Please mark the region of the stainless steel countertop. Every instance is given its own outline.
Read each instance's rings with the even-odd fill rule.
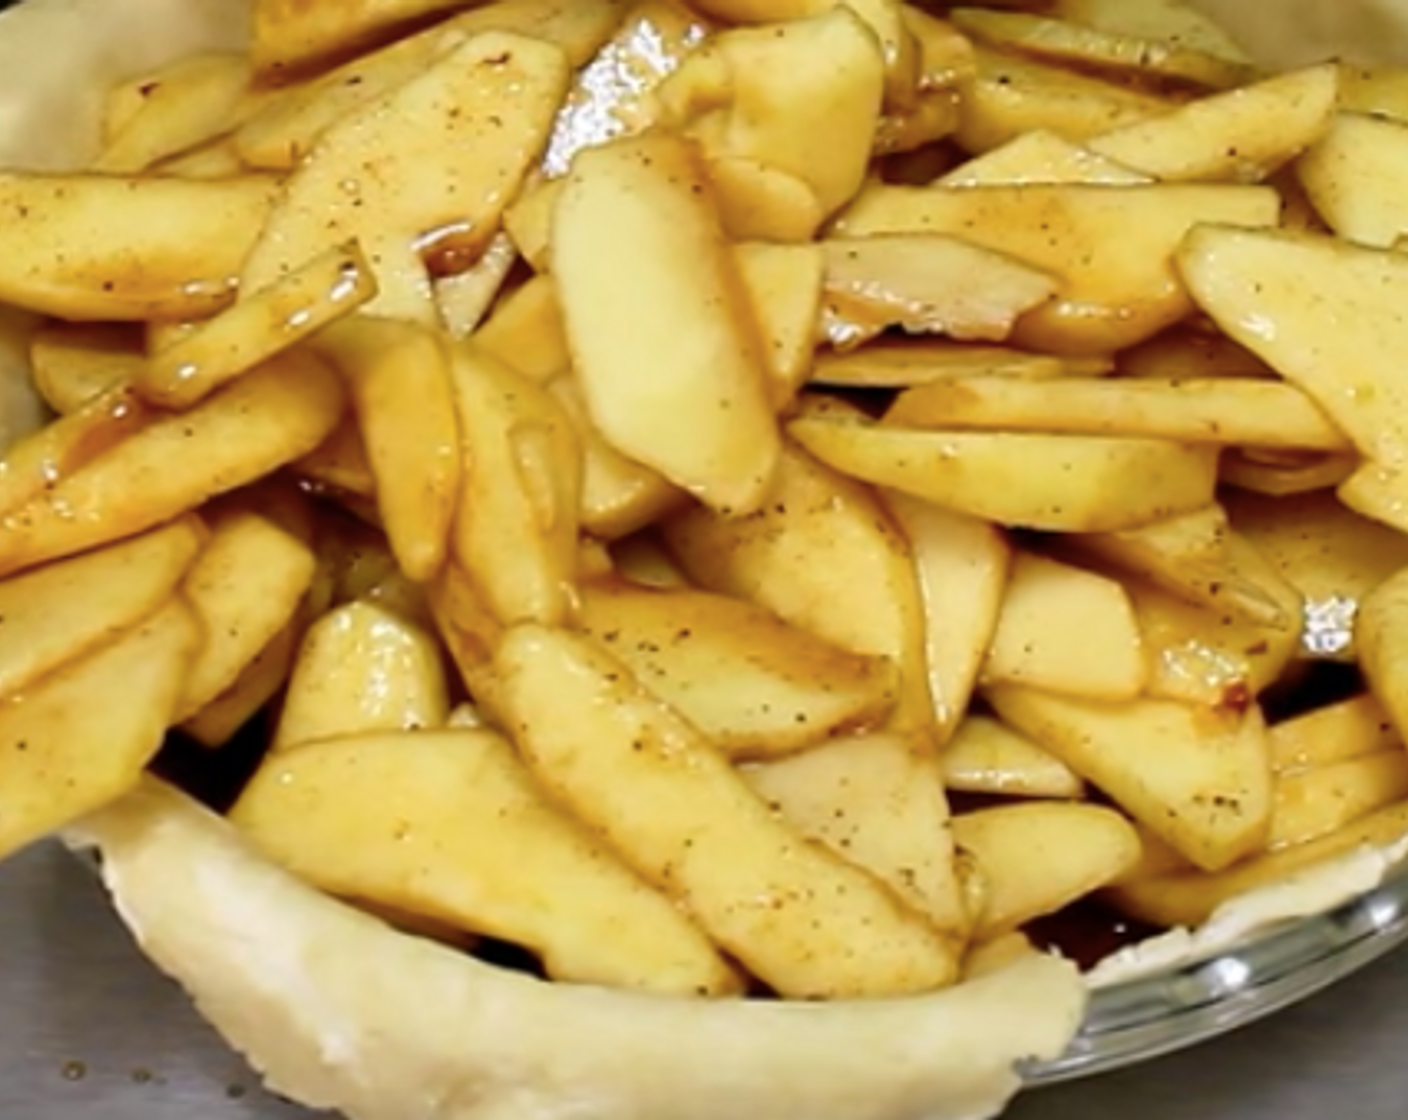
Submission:
[[[0,1120],[306,1120],[310,1114],[260,1094],[250,1073],[193,1014],[181,993],[143,961],[107,908],[94,879],[57,847],[42,846],[0,868]],[[1399,1120],[1408,1115],[1408,951],[1401,951],[1307,1003],[1206,1047],[1093,1081],[1049,1089],[1019,1100],[1005,1120],[1358,1120]]]

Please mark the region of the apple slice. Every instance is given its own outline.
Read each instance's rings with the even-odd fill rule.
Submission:
[[[737,515],[756,511],[767,496],[780,448],[758,331],[693,147],[664,132],[586,150],[576,158],[556,207],[550,256],[570,348],[591,416],[603,436],[624,455],[652,467],[711,506]]]
[[[200,646],[201,629],[189,608],[175,597],[144,621],[86,656],[62,668],[34,688],[0,702],[0,858],[113,801],[137,786],[144,768],[160,747],[184,688],[187,662]]]

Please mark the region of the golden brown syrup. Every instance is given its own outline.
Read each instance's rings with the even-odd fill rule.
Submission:
[[[1035,947],[1041,950],[1053,950],[1073,961],[1083,970],[1087,970],[1112,953],[1163,932],[1161,928],[1133,920],[1093,896],[1080,901],[1056,913],[1029,923],[1025,931]]]

